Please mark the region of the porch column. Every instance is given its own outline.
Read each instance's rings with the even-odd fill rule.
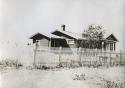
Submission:
[[[51,46],[51,37],[48,45],[49,45],[50,48]]]
[[[114,43],[112,43],[112,51],[114,51]]]
[[[106,42],[106,44],[106,50],[109,50],[107,49],[108,45]]]
[[[114,52],[116,47],[115,44],[114,42],[114,44]]]
[[[108,51],[110,51],[110,43],[108,43]]]
[[[107,48],[106,50],[107,45],[105,41],[104,44],[104,49],[106,52]]]
[[[110,43],[110,51],[114,51],[114,43]]]
[[[106,50],[109,50],[109,43],[107,43]]]
[[[55,46],[55,38],[54,40],[54,48]]]
[[[112,43],[110,43],[110,51],[112,51]]]
[[[104,42],[102,42],[101,49],[104,50],[105,50],[104,47],[105,49]]]

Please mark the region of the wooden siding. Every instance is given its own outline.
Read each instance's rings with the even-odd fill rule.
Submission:
[[[49,46],[49,40],[48,40],[44,38],[40,40],[39,39],[39,44],[42,46]]]

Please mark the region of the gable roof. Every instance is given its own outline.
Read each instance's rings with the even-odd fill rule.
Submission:
[[[86,39],[82,37],[82,34],[75,33],[67,31],[60,30],[56,30],[52,32],[51,33],[58,36],[63,36],[64,38],[64,36],[71,39]]]
[[[39,39],[37,40],[44,38],[48,39],[53,38],[57,38],[61,39],[63,38],[52,34],[46,35],[48,34],[42,34],[38,32],[39,33],[36,33],[29,38],[32,39],[37,39],[35,40]]]
[[[118,42],[119,41],[112,32],[111,34],[107,34],[105,37],[106,40],[112,40]]]
[[[48,39],[50,38],[38,32],[34,34],[28,39],[30,39],[39,40],[43,38],[43,37],[47,39]]]

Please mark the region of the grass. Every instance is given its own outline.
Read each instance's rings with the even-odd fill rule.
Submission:
[[[6,59],[1,61],[0,62],[0,66],[5,67],[14,67],[18,69],[18,68],[23,66],[23,64],[17,60]]]
[[[4,70],[2,74],[1,75],[0,82],[3,82],[3,87],[0,87],[1,88],[42,88],[40,87],[49,88],[124,88],[123,85],[125,85],[124,82],[123,77],[124,77],[123,75],[125,72],[123,69],[125,68],[123,67],[118,67],[100,68],[90,68],[86,67],[72,68],[68,69],[68,70],[64,68],[60,68],[56,70],[47,70],[48,69],[52,69],[42,65],[37,68],[33,68],[33,66],[28,66],[27,69],[23,68],[19,69],[8,69]],[[43,70],[44,68],[45,70]],[[118,81],[119,80],[121,81]]]

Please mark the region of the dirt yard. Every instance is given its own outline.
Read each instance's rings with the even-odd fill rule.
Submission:
[[[115,87],[118,88],[125,88],[125,71],[125,67],[119,67],[101,68],[94,68],[80,67],[82,68],[78,68],[68,69],[66,68],[58,70],[57,69],[51,70],[36,70],[38,69],[29,70],[24,68],[20,69],[16,69],[10,68],[3,70],[2,68],[0,71],[0,88],[106,88],[107,85],[114,85],[114,86],[118,85],[122,85],[124,87]],[[110,88],[116,88],[114,87],[107,87]],[[113,84],[113,83],[117,83],[118,84]]]

